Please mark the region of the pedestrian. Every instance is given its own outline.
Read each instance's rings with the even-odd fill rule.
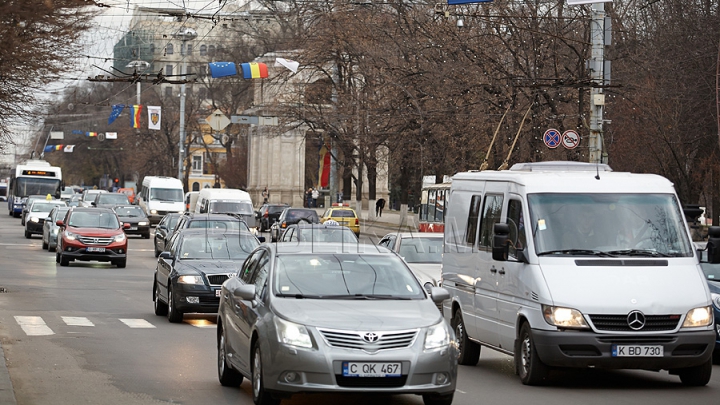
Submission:
[[[313,208],[316,208],[317,206],[317,201],[320,196],[320,195],[319,191],[315,188],[313,188],[312,191]]]
[[[384,198],[380,198],[376,203],[376,215],[377,217],[381,217],[383,208],[385,207],[385,203],[386,203]]]
[[[305,193],[305,197],[306,205],[307,208],[312,208],[312,191],[313,191],[312,187],[309,187]]]
[[[263,200],[263,204],[267,204],[268,202],[269,196],[269,192],[267,187],[266,186],[262,193]]]

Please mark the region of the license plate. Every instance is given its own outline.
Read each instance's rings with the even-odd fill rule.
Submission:
[[[662,345],[612,345],[612,357],[664,357],[664,349]]]
[[[105,248],[103,247],[89,247],[85,250],[87,250],[87,252],[105,252]]]
[[[344,377],[401,377],[401,363],[376,363],[354,362],[342,362],[342,372]]]
[[[348,224],[348,221],[339,221],[339,224],[344,226]]]
[[[130,227],[127,229],[132,230],[136,230],[139,228],[135,227]]]

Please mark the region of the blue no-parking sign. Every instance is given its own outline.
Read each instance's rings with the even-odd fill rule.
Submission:
[[[558,147],[561,143],[561,134],[558,130],[550,128],[546,131],[543,136],[543,141],[546,145],[548,147],[553,149]]]

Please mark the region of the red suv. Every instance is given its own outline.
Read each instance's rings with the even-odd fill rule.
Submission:
[[[126,267],[127,251],[127,238],[124,232],[124,228],[129,228],[130,224],[121,224],[115,212],[108,208],[89,208],[73,207],[67,213],[64,219],[56,222],[59,227],[58,245],[56,251],[56,261],[62,266],[68,266],[71,260],[109,262],[120,268]]]

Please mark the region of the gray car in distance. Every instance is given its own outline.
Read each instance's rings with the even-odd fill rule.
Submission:
[[[59,227],[56,223],[56,220],[63,219],[70,207],[61,206],[57,206],[50,212],[43,225],[43,231],[42,236],[43,240],[42,244],[42,248],[52,252],[56,250]]]
[[[225,386],[239,386],[244,377],[251,380],[253,401],[258,405],[278,404],[280,400],[301,392],[355,392],[422,395],[425,404],[452,404],[457,374],[457,350],[453,331],[437,310],[436,303],[448,298],[450,294],[442,288],[434,287],[427,293],[401,258],[387,249],[372,245],[358,244],[349,249],[347,244],[261,244],[250,254],[236,275],[223,282],[217,321],[218,373],[220,383]]]

